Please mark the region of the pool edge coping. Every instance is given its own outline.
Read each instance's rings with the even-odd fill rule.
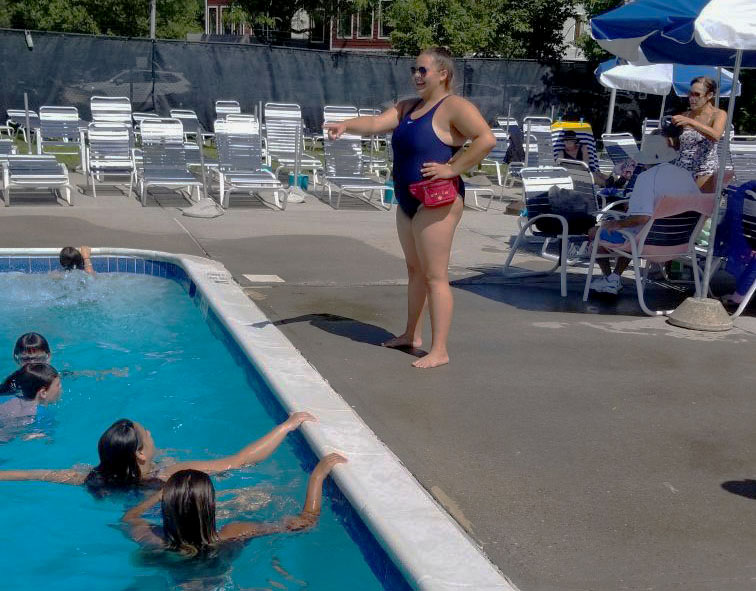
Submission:
[[[341,491],[412,587],[430,591],[518,591],[516,587],[491,562],[479,546],[416,479],[412,474],[266,315],[246,294],[221,262],[203,257],[142,249],[92,248],[92,255],[145,258],[173,263],[180,266],[280,402],[287,411],[308,410],[318,417],[318,423],[303,423],[301,430],[307,442],[319,458],[335,450],[344,453],[351,461],[335,468],[332,474]],[[60,248],[0,248],[0,256],[58,256]]]

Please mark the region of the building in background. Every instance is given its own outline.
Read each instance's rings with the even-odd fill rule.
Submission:
[[[364,51],[387,51],[391,49],[390,35],[391,29],[386,20],[385,16],[392,0],[379,0],[376,7],[352,13],[341,13],[336,17],[331,19],[330,28],[330,50]]]

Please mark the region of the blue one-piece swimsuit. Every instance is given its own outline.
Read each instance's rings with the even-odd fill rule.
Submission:
[[[408,217],[412,218],[421,203],[411,195],[408,187],[411,183],[426,180],[422,175],[421,169],[426,162],[447,163],[455,153],[459,150],[459,146],[451,146],[442,142],[435,132],[432,126],[433,115],[441,103],[449,97],[445,97],[426,113],[415,120],[411,119],[410,115],[422,101],[418,101],[403,118],[393,133],[392,140],[392,146],[394,154],[393,175],[395,196],[401,208]],[[459,193],[464,198],[465,192],[464,185],[460,178]]]

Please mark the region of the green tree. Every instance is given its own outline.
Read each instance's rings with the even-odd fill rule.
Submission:
[[[128,37],[146,37],[149,33],[149,2],[145,0],[6,0],[0,3],[0,23],[16,28],[123,36]],[[184,38],[188,32],[203,30],[203,0],[157,0],[156,36],[164,38]]]
[[[453,54],[460,56],[468,55],[485,57],[532,58],[541,61],[559,60],[565,47],[562,32],[565,20],[576,15],[574,0],[532,0],[526,3],[512,0],[395,0],[392,4],[388,16],[394,29],[391,37],[394,52],[403,55],[414,55],[428,46],[439,45],[447,46]]]

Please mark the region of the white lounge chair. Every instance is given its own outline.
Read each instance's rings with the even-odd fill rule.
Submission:
[[[61,197],[60,191],[63,191],[62,198],[72,207],[71,188],[67,168],[52,155],[9,155],[2,157],[3,177],[3,188],[5,207],[10,206],[10,196],[12,188],[38,189],[47,189],[52,190],[56,197]]]
[[[88,143],[86,149],[86,167],[87,181],[92,183],[93,195],[96,199],[96,185],[98,181],[102,183],[106,177],[128,178],[128,194],[131,194],[136,176],[136,165],[132,148],[133,144],[131,127],[121,123],[98,123],[94,122],[89,125],[88,132]]]
[[[303,125],[300,105],[295,104],[277,103],[266,103],[264,109],[267,155],[267,162],[270,166],[274,160],[278,165],[274,172],[277,178],[282,169],[293,171],[298,161],[300,170],[312,172],[314,184],[318,184],[318,173],[323,170],[323,163],[313,155],[308,154],[302,149]]]
[[[90,109],[92,117],[92,122],[101,123],[119,123],[127,125],[131,125],[132,119],[132,108],[131,103],[128,97],[92,96],[90,100]]]

